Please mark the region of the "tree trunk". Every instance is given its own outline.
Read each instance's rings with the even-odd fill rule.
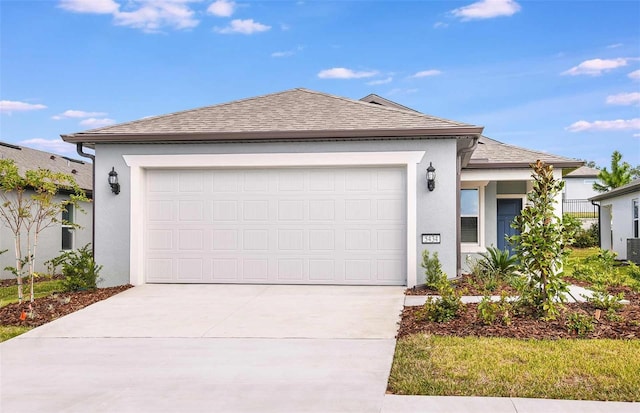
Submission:
[[[16,234],[14,238],[15,244],[16,267],[16,271],[18,290],[18,297],[19,303],[22,303],[24,299],[23,294],[22,274],[21,247],[21,242],[20,235]]]

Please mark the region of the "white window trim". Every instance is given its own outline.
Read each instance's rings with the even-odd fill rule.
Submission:
[[[479,253],[486,252],[485,239],[485,188],[488,182],[461,182],[461,189],[477,189],[479,198],[478,203],[478,243],[460,242],[461,253]]]
[[[61,237],[62,235],[62,229],[67,227],[70,231],[71,237],[71,248],[67,249],[63,249],[62,246],[62,239],[61,242],[61,251],[71,251],[75,249],[75,244],[76,244],[74,227],[71,225],[62,224],[61,227]],[[72,209],[70,216],[71,216],[71,220],[68,222],[74,223],[75,219],[75,213],[76,207],[72,204],[67,204],[67,207],[71,205]]]
[[[631,231],[631,236],[635,238],[635,233],[634,233],[636,221],[638,221],[637,225],[640,225],[640,214],[637,219],[634,216],[634,206],[640,209],[640,198],[635,198],[630,201],[632,201],[631,214],[631,224],[632,222]]]
[[[145,169],[156,168],[171,169],[188,168],[298,167],[329,166],[403,166],[406,171],[406,187],[407,199],[406,203],[407,247],[407,287],[414,287],[417,282],[417,193],[417,165],[424,157],[425,151],[403,151],[401,152],[350,152],[328,153],[272,153],[250,154],[201,154],[179,155],[123,155],[124,162],[130,167],[130,282],[133,286],[144,284],[144,248],[143,241],[144,227]]]

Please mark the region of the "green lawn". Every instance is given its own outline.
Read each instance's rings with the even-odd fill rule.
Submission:
[[[46,281],[39,281],[34,284],[34,294],[36,298],[47,296],[55,292],[59,292],[63,290],[61,280],[50,280]],[[0,287],[0,307],[4,306],[8,304],[18,302],[17,284],[6,287]],[[29,300],[29,286],[27,282],[23,286],[23,291],[25,300]]]
[[[0,342],[5,341],[29,331],[32,327],[26,327],[6,326],[0,326]]]
[[[429,336],[418,334],[398,341],[388,387],[395,394],[481,396],[631,401],[640,401],[640,340],[523,340],[496,338],[451,337]]]

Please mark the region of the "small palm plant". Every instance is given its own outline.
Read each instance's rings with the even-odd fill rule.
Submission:
[[[509,250],[502,250],[496,247],[492,246],[487,248],[487,252],[480,254],[482,258],[478,263],[478,266],[481,270],[481,274],[477,274],[489,287],[493,286],[495,288],[499,281],[509,281],[515,273],[517,268],[517,257],[510,254]]]

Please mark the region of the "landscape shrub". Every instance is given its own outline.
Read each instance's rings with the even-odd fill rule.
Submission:
[[[95,289],[99,280],[98,276],[102,266],[95,263],[89,244],[77,250],[69,251],[63,253],[59,256],[47,262],[52,272],[59,266],[61,266],[63,278],[62,284],[65,291],[78,291]]]
[[[615,312],[621,309],[623,304],[621,302],[624,298],[624,293],[619,293],[615,295],[611,295],[604,291],[594,290],[590,296],[582,296],[586,298],[586,301],[598,309],[607,311],[611,310]]]
[[[507,295],[503,291],[499,301],[493,301],[490,296],[484,296],[478,306],[478,314],[481,321],[487,325],[492,325],[499,317],[501,322],[507,326],[511,324],[511,317],[513,313],[513,304],[507,300]]]
[[[461,293],[456,290],[444,275],[436,284],[436,288],[440,297],[428,297],[424,305],[418,313],[418,317],[428,321],[441,322],[446,322],[456,318],[462,305],[461,298]]]
[[[571,313],[567,318],[567,324],[566,322],[567,329],[570,333],[573,332],[582,337],[595,330],[595,320],[590,316],[578,313]]]
[[[578,228],[573,237],[574,240],[572,246],[579,248],[599,247],[599,240],[598,236],[599,232],[599,228],[597,223],[593,223],[588,229]]]
[[[480,270],[478,276],[481,280],[485,281],[494,288],[487,288],[491,291],[495,288],[500,281],[506,281],[508,282],[515,273],[517,268],[517,257],[510,254],[509,250],[502,250],[496,247],[490,246],[485,253],[480,254],[482,258],[477,262]]]
[[[434,252],[431,258],[429,251],[423,249],[422,256],[422,262],[421,266],[425,269],[425,284],[427,287],[436,289],[439,284],[443,278],[446,280],[446,275],[444,275],[442,269],[441,264],[438,257],[438,253]]]

